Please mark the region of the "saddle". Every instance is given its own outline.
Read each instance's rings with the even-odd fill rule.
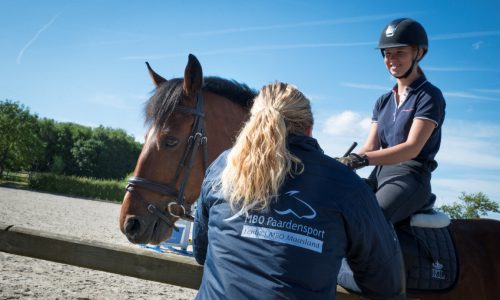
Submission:
[[[420,291],[444,291],[452,289],[458,277],[458,261],[454,243],[447,227],[450,222],[449,217],[445,214],[429,209],[425,211],[417,214],[395,225],[395,229],[399,239],[403,255],[407,280],[407,290]]]

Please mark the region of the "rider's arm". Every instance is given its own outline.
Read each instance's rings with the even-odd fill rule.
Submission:
[[[388,148],[365,152],[371,165],[382,165],[398,163],[415,158],[420,152],[431,135],[436,125],[433,121],[425,119],[418,119],[414,119],[410,129],[408,137],[406,141],[400,144]],[[371,137],[372,132],[370,132]]]
[[[378,137],[377,128],[377,122],[372,122],[368,137],[365,143],[361,149],[358,152],[359,155],[362,155],[368,152],[380,149],[380,141]]]

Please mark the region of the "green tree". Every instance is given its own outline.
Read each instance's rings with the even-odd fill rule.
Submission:
[[[456,219],[469,219],[480,218],[480,216],[485,216],[489,212],[500,212],[498,203],[490,200],[488,196],[487,196],[481,192],[474,194],[475,193],[467,194],[463,191],[462,194],[459,196],[460,202],[455,202],[450,205],[444,205],[437,208],[437,209],[449,214],[451,218]]]
[[[58,134],[55,121],[53,120],[44,118],[38,121],[38,135],[43,145],[44,150],[42,155],[33,167],[33,171],[43,172],[52,171],[55,157],[57,157],[58,149],[58,141],[57,143]],[[61,164],[65,165],[61,158],[58,162],[59,166],[55,169],[57,174],[62,174]]]
[[[56,137],[55,142],[56,143],[55,154],[46,155],[52,159],[52,163],[54,163],[54,159],[62,160],[63,164],[61,174],[68,175],[85,176],[82,171],[81,167],[82,167],[81,163],[75,157],[75,147],[77,148],[87,140],[90,139],[92,133],[92,129],[75,123],[57,123],[56,121],[55,126]],[[55,158],[56,156],[60,158]]]
[[[98,174],[97,174],[96,170],[98,166],[98,158],[103,150],[103,142],[99,140],[92,137],[88,139],[81,139],[76,141],[71,151],[74,159],[78,167],[78,174],[74,174],[80,176],[98,178],[102,177]]]
[[[80,175],[85,176],[104,179],[121,179],[133,170],[134,165],[142,146],[134,140],[133,137],[129,136],[121,129],[113,129],[100,126],[92,130],[92,134],[89,138],[76,141],[74,146],[71,151],[81,173]]]
[[[29,109],[16,102],[10,100],[0,101],[0,177],[5,169],[16,170],[23,170],[30,169],[33,164],[40,158],[43,152],[43,145],[38,136],[38,119],[37,115],[31,115]]]
[[[51,163],[49,171],[54,174],[60,175],[63,174],[65,166],[63,159],[57,154],[52,157],[52,163]]]
[[[35,115],[31,115],[28,109],[18,103],[7,100],[0,102],[0,177],[4,169],[16,170],[27,169],[31,171],[48,172],[64,175],[70,175],[108,179],[122,179],[133,170],[137,158],[141,150],[141,144],[135,141],[133,137],[126,134],[125,130],[108,128],[101,126],[93,128],[73,123],[60,123],[50,119],[40,119]]]
[[[106,128],[101,126],[94,129],[94,137],[103,143],[102,151],[99,154],[96,172],[99,174],[99,178],[111,179],[112,178],[118,179],[122,178],[132,171],[134,167],[141,150],[141,145],[134,140],[134,138],[126,134],[125,130]]]

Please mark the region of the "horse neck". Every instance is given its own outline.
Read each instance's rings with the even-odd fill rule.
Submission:
[[[205,104],[205,120],[206,132],[208,143],[208,159],[210,163],[221,154],[225,150],[231,147],[244,122],[247,120],[249,113],[248,109],[221,96],[208,92],[205,95],[206,106]]]

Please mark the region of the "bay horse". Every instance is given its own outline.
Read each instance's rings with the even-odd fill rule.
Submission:
[[[216,77],[208,77],[204,78],[201,65],[194,55],[189,55],[183,78],[165,79],[159,75],[147,64],[149,72],[156,89],[145,108],[146,122],[149,126],[143,148],[138,159],[134,174],[130,179],[121,208],[120,219],[120,229],[132,243],[146,243],[157,244],[169,238],[175,228],[175,222],[180,218],[191,219],[191,205],[198,199],[205,169],[220,153],[231,147],[240,129],[248,117],[251,104],[257,92],[244,84]],[[456,246],[459,263],[459,275],[453,288],[445,292],[425,293],[411,292],[408,296],[423,299],[494,299],[500,297],[500,221],[481,219],[453,220],[449,228]]]

